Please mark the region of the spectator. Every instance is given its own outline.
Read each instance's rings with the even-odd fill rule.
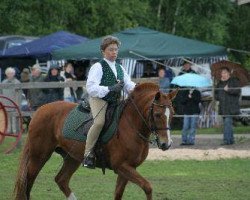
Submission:
[[[84,67],[88,68],[87,67],[87,66],[82,65],[84,66],[79,66],[75,68],[75,73],[77,81],[85,81],[86,79],[86,71]],[[84,91],[83,87],[78,87],[75,92],[77,97],[78,102],[80,100],[81,100],[82,95],[85,95],[83,94],[87,92],[84,92]],[[86,63],[85,61],[84,63]]]
[[[184,91],[186,91],[181,89],[183,88],[181,88],[178,93],[176,97],[173,102],[175,109],[175,113],[178,115],[184,115],[184,107],[182,103],[182,98],[184,95]],[[179,74],[177,75],[182,75],[186,73],[197,73],[191,69],[191,65],[190,61],[186,58],[184,62],[183,66]],[[173,119],[173,124],[177,124],[178,128],[184,127],[183,126],[184,122],[182,117],[178,117],[178,118]]]
[[[152,63],[146,63],[144,72],[142,78],[146,78],[155,77],[155,76]]]
[[[227,67],[223,67],[222,69],[221,67],[221,79],[217,85],[216,87],[215,94],[215,99],[220,102],[219,103],[219,114],[224,116],[223,117],[223,123],[224,127],[223,132],[223,141],[222,145],[229,145],[234,144],[233,123],[233,116],[231,115],[237,115],[240,113],[239,98],[241,93],[240,84],[238,80],[238,79],[230,77],[230,72],[228,68]]]
[[[8,116],[8,123],[7,132],[10,133],[15,133],[18,131],[17,128],[17,118],[15,115],[14,109],[12,108],[7,108]],[[14,68],[10,67],[5,70],[6,77],[7,78],[3,80],[2,83],[7,84],[20,84],[20,81],[15,78],[15,76],[16,72]],[[1,93],[2,93],[3,96],[7,97],[12,100],[16,103],[17,97],[21,96],[21,94],[16,94],[16,93],[15,89],[9,88],[7,89],[2,89]],[[2,103],[6,106],[14,106],[11,102],[7,100],[3,100]],[[17,95],[19,96],[16,96]]]
[[[182,141],[181,145],[194,145],[195,143],[195,138],[196,130],[197,126],[198,116],[200,112],[199,104],[201,101],[201,94],[198,90],[194,89],[189,89],[191,90],[185,90],[183,91],[183,95],[181,101],[184,107],[183,112],[184,112],[184,116],[182,134]]]
[[[64,100],[64,88],[48,88],[43,90],[46,96],[46,103],[54,102],[55,101]],[[50,68],[46,77],[45,78],[45,82],[64,82],[64,78],[60,76],[60,66],[59,68],[58,64],[54,63],[55,64],[51,64]]]
[[[36,89],[30,89],[28,92],[27,98],[31,109],[34,110],[36,110],[41,106],[46,103],[45,98],[45,96],[42,89],[38,88]],[[41,69],[39,65],[40,64],[36,64],[32,66],[31,73],[30,82],[43,82],[45,78],[45,76],[41,73]]]
[[[76,76],[74,74],[74,69],[71,63],[66,63],[64,70],[66,70],[62,73],[62,77],[66,80],[64,81],[67,82],[71,81],[76,80]],[[77,102],[77,100],[75,90],[77,89],[70,87],[66,87],[64,90],[64,101],[71,102]]]
[[[26,82],[26,83],[30,81],[30,70],[28,68],[24,68],[21,73],[21,77],[20,80],[23,84],[24,83]],[[28,91],[29,90],[25,89],[23,91],[26,98],[27,98],[27,95]]]
[[[164,68],[159,68],[158,73],[159,81],[160,91],[165,92],[163,93],[168,93],[169,91],[170,84],[170,80],[169,78],[165,76],[166,72]]]
[[[184,61],[184,62],[183,66],[179,74],[177,75],[181,75],[187,73],[196,73],[193,69],[192,71],[191,65],[192,67],[191,61],[187,59]]]

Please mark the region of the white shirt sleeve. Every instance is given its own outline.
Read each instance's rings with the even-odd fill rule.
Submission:
[[[86,87],[88,93],[91,97],[95,97],[102,98],[106,96],[108,94],[109,90],[107,86],[100,86],[101,81],[103,73],[102,71],[102,67],[100,63],[98,62],[97,62],[90,68],[87,80]]]
[[[124,89],[126,93],[130,93],[134,88],[136,84],[132,81],[131,80],[130,76],[128,75],[125,69],[121,66],[122,69],[124,73]]]

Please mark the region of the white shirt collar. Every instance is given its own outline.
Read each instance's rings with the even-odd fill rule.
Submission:
[[[115,65],[116,63],[116,61],[112,61],[114,62],[107,60],[109,59],[104,58],[105,61],[111,66]]]

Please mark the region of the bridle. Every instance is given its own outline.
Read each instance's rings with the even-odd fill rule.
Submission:
[[[147,119],[148,119],[148,122],[146,120],[139,109],[138,108],[134,101],[132,97],[129,96],[129,101],[130,99],[133,105],[140,117],[143,121],[147,128],[150,132],[153,137],[153,140],[149,139],[139,132],[138,133],[139,137],[145,141],[151,143],[156,143],[158,147],[159,148],[160,148],[159,135],[157,131],[162,130],[170,130],[170,127],[162,127],[158,128],[156,125],[154,114],[154,108],[155,106],[165,108],[169,108],[169,110],[171,110],[173,109],[171,105],[159,104],[156,101],[156,99],[153,100],[150,106],[150,107]],[[151,123],[148,123],[149,121]]]

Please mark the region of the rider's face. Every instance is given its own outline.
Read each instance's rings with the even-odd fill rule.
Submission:
[[[110,45],[106,47],[104,51],[102,51],[104,58],[105,58],[110,61],[112,61],[112,62],[116,60],[118,53],[119,48],[118,48],[117,44],[110,44]]]

